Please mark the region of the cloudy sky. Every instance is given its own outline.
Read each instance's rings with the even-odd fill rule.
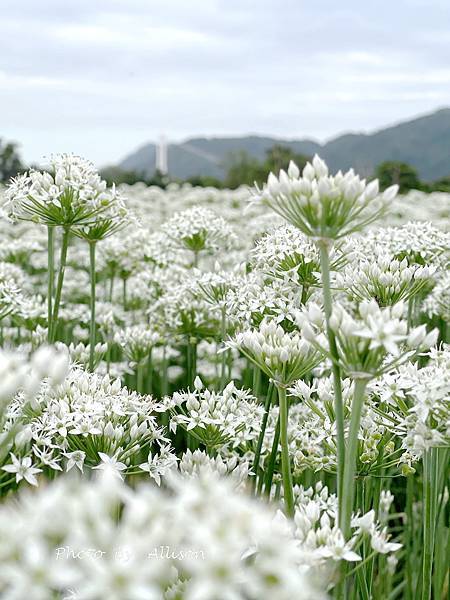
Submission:
[[[0,0],[0,137],[17,140],[26,161],[38,161],[53,152],[74,151],[94,160],[98,165],[115,162],[143,143],[157,139],[161,132],[174,141],[196,135],[240,135],[250,133],[270,134],[279,137],[327,139],[343,131],[372,130],[450,104],[450,2],[444,0],[126,0]]]

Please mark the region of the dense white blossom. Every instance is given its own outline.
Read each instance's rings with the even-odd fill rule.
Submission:
[[[115,189],[107,189],[106,182],[101,179],[92,163],[75,155],[64,154],[51,157],[49,171],[32,170],[15,178],[7,189],[4,208],[13,219],[29,220],[53,226],[58,225],[68,226],[72,225],[83,226],[93,225],[99,218],[112,220],[121,219],[126,209],[122,200],[117,194]]]
[[[162,598],[167,589],[182,585],[183,597],[189,600],[209,600],[215,597],[243,597],[256,600],[289,600],[295,596],[301,600],[319,600],[326,597],[323,589],[314,587],[309,577],[301,572],[301,562],[295,539],[289,529],[278,523],[270,509],[255,501],[235,492],[231,483],[220,479],[207,470],[197,477],[173,482],[173,493],[160,491],[149,485],[134,490],[127,488],[106,469],[104,478],[90,483],[73,480],[61,480],[36,494],[23,494],[18,502],[10,502],[0,507],[1,538],[0,543],[1,570],[0,589],[5,600],[21,597],[40,600],[62,592],[66,598],[72,591],[76,598],[85,599],[137,600],[143,598]],[[251,548],[252,560],[242,558]]]
[[[380,216],[397,193],[398,186],[392,186],[380,195],[377,180],[368,184],[357,176],[352,169],[345,173],[339,172],[334,176],[329,175],[328,168],[324,161],[315,155],[312,163],[307,163],[301,175],[299,168],[291,161],[287,171],[281,170],[278,178],[271,172],[267,183],[253,198],[253,202],[259,202],[268,206],[308,236],[317,239],[337,239],[356,231],[371,223]]]

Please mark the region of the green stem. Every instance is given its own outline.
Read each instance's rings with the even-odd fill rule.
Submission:
[[[220,387],[221,392],[224,389],[226,380],[226,372],[227,350],[223,350],[221,356],[221,364]],[[222,306],[221,313],[221,340],[223,344],[225,342],[226,330],[226,308]]]
[[[282,473],[285,508],[286,514],[290,517],[294,517],[294,500],[292,476],[290,464],[288,437],[288,404],[286,396],[286,388],[280,385],[278,387],[278,391],[280,418],[280,433],[281,451]]]
[[[143,389],[144,371],[142,363],[138,363],[137,368],[137,383],[136,387],[138,393],[142,393]]]
[[[302,306],[306,305],[307,298],[308,296],[309,286],[308,286],[304,284],[303,283],[302,288],[301,300],[300,302]]]
[[[47,338],[50,343],[51,341],[52,317],[52,303],[53,297],[54,275],[54,226],[47,226],[48,238],[48,290],[47,294],[48,318],[48,329]]]
[[[111,356],[111,348],[112,342],[109,340],[107,340],[107,350],[106,354],[107,370],[108,376],[110,372]]]
[[[336,423],[337,437],[337,488],[339,504],[339,525],[342,520],[342,492],[344,467],[346,462],[345,451],[344,422],[344,414],[341,381],[341,375],[338,361],[339,359],[335,335],[330,326],[330,319],[332,311],[332,302],[330,278],[330,266],[328,248],[326,241],[319,243],[322,280],[324,308],[326,323],[326,327],[332,361],[332,368],[334,392],[334,407]]]
[[[70,232],[70,227],[64,227],[62,239],[59,268],[56,291],[53,308],[52,323],[52,328],[50,338],[52,344],[55,340],[58,324],[58,320],[64,276],[67,258],[67,254]]]
[[[448,564],[448,558],[450,555],[450,532],[448,526],[448,513],[447,509],[448,499],[445,489],[449,489],[449,477],[450,473],[449,466],[449,448],[436,448],[437,455],[436,460],[436,476],[435,480],[438,487],[436,495],[435,535],[434,546],[434,563],[433,584],[434,597],[441,598],[444,594],[445,583],[449,573]]]
[[[164,397],[168,395],[168,366],[167,349],[166,345],[164,345],[163,350],[162,372],[161,391],[161,396]]]
[[[147,390],[148,394],[152,394],[153,392],[153,375],[152,354],[152,349],[150,349],[147,361],[148,377],[148,383]]]
[[[123,286],[122,290],[123,302],[123,307],[126,312],[127,308],[127,279],[125,278],[123,278]]]
[[[265,480],[265,495],[270,498],[272,486],[273,477],[278,450],[280,434],[280,418],[278,417],[274,433],[274,437],[272,445],[271,453],[269,459]]]
[[[256,485],[256,481],[258,477],[259,464],[260,460],[261,452],[267,424],[269,415],[272,398],[273,389],[274,387],[272,382],[271,382],[268,389],[264,407],[264,413],[262,419],[261,425],[261,429],[258,437],[257,446],[255,452],[253,467],[254,475],[254,486]]]
[[[438,483],[436,475],[437,471],[437,448],[430,448],[425,451],[423,457],[423,550],[422,573],[422,600],[431,600],[432,596],[432,579],[435,537],[436,513],[438,490]]]
[[[413,511],[414,489],[414,480],[412,475],[409,475],[406,480],[406,523],[405,538],[406,560],[406,596],[407,600],[413,600],[413,585],[414,563],[413,559],[414,553],[414,515]]]
[[[187,382],[188,386],[192,391],[194,382],[196,375],[196,369],[197,355],[196,342],[195,338],[188,335],[187,338]]]
[[[257,398],[259,397],[261,384],[261,371],[258,366],[254,366],[253,370],[252,389],[253,395]]]
[[[109,296],[109,302],[112,302],[114,286],[115,275],[113,270],[113,272],[111,274],[110,280],[109,293],[108,298]]]
[[[96,298],[96,272],[95,259],[96,241],[92,242],[89,242],[90,260],[90,334],[89,341],[90,339],[89,363],[89,371],[94,372],[95,343],[96,339],[96,322],[95,318]]]
[[[346,460],[343,474],[341,522],[340,527],[346,540],[350,537],[350,523],[353,506],[355,483],[355,478],[358,444],[358,437],[362,410],[367,380],[356,379],[354,383],[354,393],[351,410],[351,416],[350,427],[346,450]]]
[[[167,347],[168,346],[164,345],[163,350],[162,370],[161,379],[161,386],[160,393],[162,398],[167,397],[169,388],[168,383],[168,368]],[[169,411],[164,411],[161,416],[161,422],[165,427],[169,428],[169,424],[170,416]]]
[[[414,302],[414,298],[410,297],[408,301],[407,312],[407,333],[409,333],[413,323],[413,316]]]
[[[348,577],[349,577],[355,574],[359,569],[365,565],[375,556],[376,556],[376,552],[374,551],[373,551],[365,557],[362,561],[358,562],[356,567],[355,567],[347,573]]]

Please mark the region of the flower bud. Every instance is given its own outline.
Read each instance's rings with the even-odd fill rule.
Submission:
[[[303,177],[307,180],[311,181],[314,179],[315,175],[315,171],[313,166],[308,162],[305,166],[302,173]]]
[[[288,170],[288,174],[290,178],[294,179],[298,179],[300,175],[300,171],[297,165],[291,160],[289,164]]]
[[[316,154],[315,154],[313,158],[312,165],[316,174],[318,178],[324,177],[328,175],[328,168],[325,162]]]

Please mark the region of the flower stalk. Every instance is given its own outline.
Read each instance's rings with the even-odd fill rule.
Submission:
[[[288,432],[288,403],[286,395],[286,389],[284,385],[277,384],[280,416],[280,432],[281,454],[283,487],[284,493],[285,512],[290,517],[294,517],[294,500],[292,476],[289,453]]]
[[[367,383],[366,379],[356,379],[354,383],[354,392],[351,410],[351,417],[350,426],[346,448],[345,462],[343,474],[343,479],[341,491],[341,520],[340,527],[343,532],[346,539],[350,536],[350,522],[353,508],[353,504],[355,492],[355,479],[357,456],[359,432],[361,417]]]
[[[48,240],[47,246],[48,260],[48,279],[47,302],[48,311],[47,324],[47,331],[48,341],[51,342],[52,316],[53,287],[54,285],[54,226],[47,226]]]
[[[330,278],[329,240],[321,240],[319,244],[322,279],[322,285],[325,317],[326,321],[326,328],[332,362],[332,368],[334,391],[334,408],[336,421],[337,439],[337,486],[338,498],[341,499],[342,495],[343,476],[345,461],[344,417],[342,391],[340,367],[335,335],[330,326],[330,319],[332,311],[332,302]]]
[[[96,317],[95,313],[96,309],[96,241],[90,241],[89,244],[90,268],[90,333],[89,338],[90,342],[89,357],[89,371],[93,373],[94,367],[96,332]]]
[[[60,305],[63,285],[67,259],[67,255],[70,233],[70,228],[64,226],[61,245],[60,260],[56,289],[53,308],[52,323],[50,338],[50,342],[54,342],[56,338]]]
[[[263,418],[262,419],[260,432],[258,438],[255,454],[253,466],[254,476],[254,480],[253,484],[256,488],[256,482],[258,478],[259,465],[262,447],[263,442],[266,430],[270,410],[274,388],[273,382],[270,382],[265,401],[264,408]]]

